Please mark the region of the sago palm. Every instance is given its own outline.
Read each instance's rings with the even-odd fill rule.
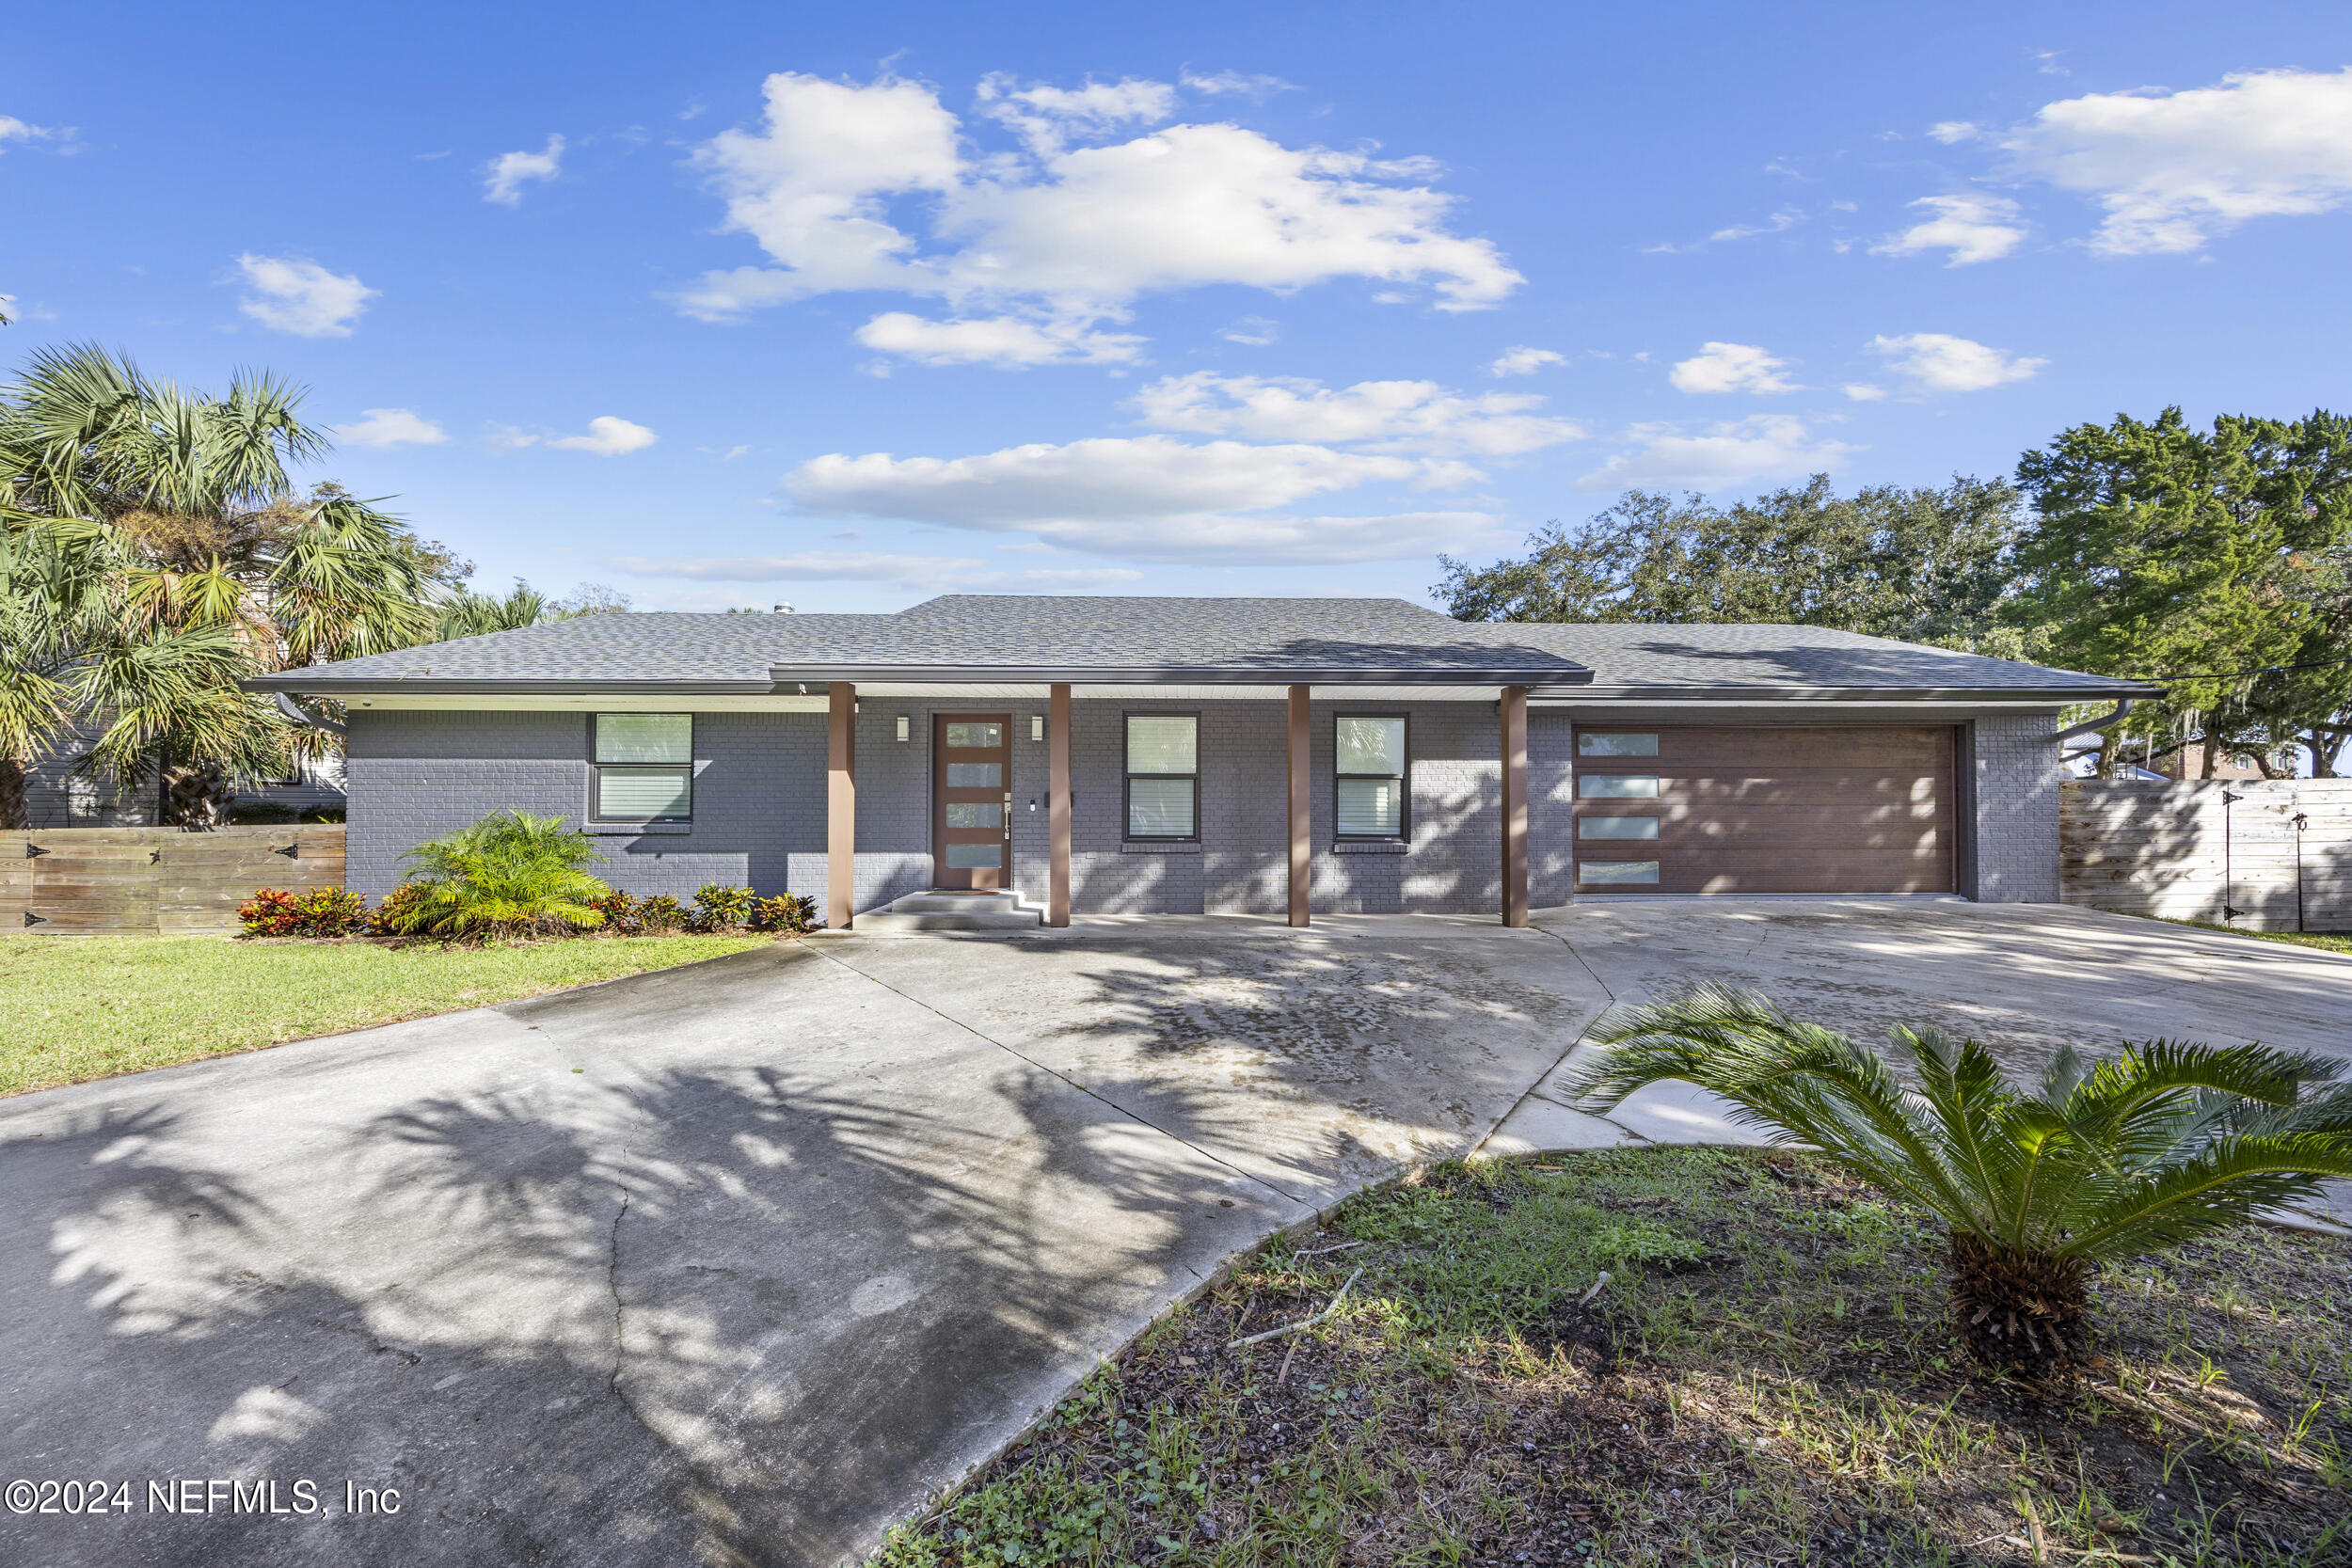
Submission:
[[[603,858],[587,835],[565,826],[565,819],[508,810],[496,813],[470,826],[420,846],[404,857],[420,863],[402,884],[413,890],[399,917],[406,932],[449,937],[509,935],[598,926],[604,917],[590,904],[611,889],[582,867]]]
[[[1604,1049],[1573,1076],[1580,1103],[1604,1113],[1642,1087],[1667,1079],[1692,1083],[1729,1101],[1735,1119],[1786,1141],[1813,1146],[1830,1163],[1935,1215],[1947,1227],[1955,1323],[1973,1353],[1985,1361],[2038,1371],[2068,1364],[2086,1353],[2090,1284],[2101,1266],[2240,1221],[2265,1208],[2309,1202],[2328,1180],[2352,1177],[2352,1064],[2251,1045],[2218,1047],[2164,1040],[2127,1046],[2118,1058],[2092,1063],[2064,1047],[2030,1090],[2008,1082],[1984,1046],[1931,1029],[1896,1028],[1892,1041],[1916,1070],[1916,1087],[1905,1085],[1885,1058],[1826,1028],[1795,1020],[1756,992],[1704,985],[1675,1000],[1612,1009],[1587,1037]]]

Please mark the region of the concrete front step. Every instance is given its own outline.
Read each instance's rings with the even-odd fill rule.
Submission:
[[[1019,908],[1016,895],[1002,893],[935,892],[903,895],[889,906],[890,912],[903,914],[983,912]]]
[[[1034,930],[1042,924],[1041,911],[1021,907],[1016,895],[940,892],[906,895],[893,902],[887,909],[857,915],[851,929],[869,935],[908,934],[929,931]]]

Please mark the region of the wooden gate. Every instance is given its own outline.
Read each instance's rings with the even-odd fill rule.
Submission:
[[[2062,786],[2061,832],[2062,896],[2067,901],[2125,913],[2201,921],[2266,930],[2352,931],[2352,779],[2266,781],[2070,781]]]
[[[167,829],[60,829],[0,832],[0,930],[54,934],[167,934],[234,931],[237,906],[263,885],[296,890],[342,884],[346,829],[339,825],[230,828],[198,834]]]

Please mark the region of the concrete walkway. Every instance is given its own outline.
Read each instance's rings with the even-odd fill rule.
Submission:
[[[1607,999],[1556,938],[1463,920],[1334,918],[1305,933],[1250,920],[1100,921],[1021,940],[811,941],[554,996],[0,1102],[0,1478],[130,1481],[128,1517],[0,1516],[0,1560],[57,1564],[832,1563],[869,1550],[886,1525],[961,1475],[1232,1253],[1391,1169],[1470,1150],[1553,1064]],[[276,1481],[281,1508],[313,1482],[322,1513],[241,1513],[224,1486],[200,1514],[151,1513],[149,1481]],[[344,1484],[399,1492],[398,1514],[346,1514]]]

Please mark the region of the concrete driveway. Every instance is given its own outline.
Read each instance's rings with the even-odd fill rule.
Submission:
[[[1588,903],[1537,912],[1537,925],[1569,944],[1614,1001],[1656,995],[1705,979],[1764,991],[1794,1015],[1882,1046],[1896,1024],[1932,1025],[1985,1042],[2012,1075],[2029,1081],[2060,1042],[2096,1053],[2159,1037],[2220,1044],[2249,1040],[2352,1060],[2352,957],[2072,907],[1974,904],[1956,900],[1636,900]],[[1497,1131],[1485,1151],[1502,1153],[1634,1141],[1739,1142],[1751,1135],[1723,1118],[1709,1099],[1679,1085],[1659,1085],[1628,1101],[1607,1123],[1568,1109],[1562,1081],[1579,1063],[1573,1054]],[[2339,1186],[2327,1208],[2352,1223],[2352,1188]]]
[[[1534,1092],[1605,1003],[1712,977],[1762,986],[1796,1011],[1875,1039],[1894,1022],[1939,1021],[1996,1041],[2019,1069],[2060,1037],[2098,1044],[2161,1033],[2351,1051],[2352,960],[2073,910],[1911,902],[1739,904],[1652,901],[1546,911],[1531,932],[1443,919],[1331,918],[1307,932],[1239,919],[1101,921],[1017,940],[813,941],[541,999],[0,1102],[0,1480],[104,1481],[127,1513],[0,1515],[0,1560],[57,1564],[834,1563],[869,1550],[885,1526],[954,1480],[1235,1250],[1403,1164],[1489,1148],[1722,1134],[1708,1105],[1667,1085],[1604,1125]],[[397,1514],[347,1487],[399,1492]]]
[[[1099,922],[1020,941],[825,939],[531,1001],[0,1102],[0,1480],[105,1481],[128,1513],[0,1516],[0,1560],[57,1564],[828,1563],[863,1554],[887,1524],[961,1474],[1232,1253],[1399,1165],[1468,1151],[1556,1061],[1606,998],[1556,938],[1467,921],[1335,918],[1301,934],[1264,921]],[[350,1511],[346,1487],[398,1491],[398,1513]]]

